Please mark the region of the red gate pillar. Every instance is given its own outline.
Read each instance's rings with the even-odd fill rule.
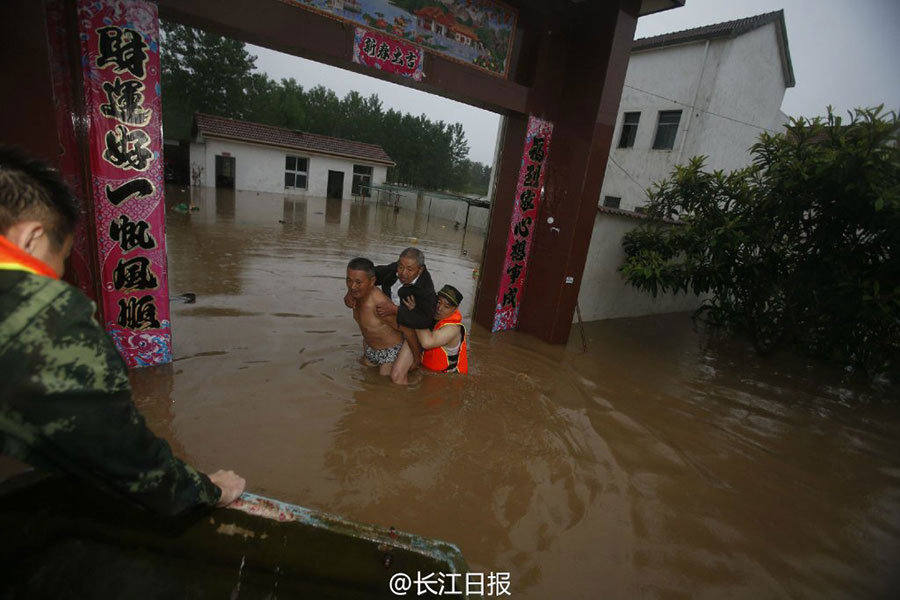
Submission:
[[[552,23],[542,35],[535,75],[528,101],[529,114],[553,123],[552,143],[545,167],[544,193],[533,235],[519,315],[518,329],[551,343],[565,343],[568,338],[590,240],[641,1],[622,0],[617,3],[586,3],[584,17],[555,30]],[[475,321],[490,330],[493,326],[501,277],[506,254],[517,181],[525,147],[527,115],[515,115],[507,119],[485,255],[482,279],[474,315]]]
[[[12,70],[2,74],[4,109],[2,124],[3,141],[24,148],[58,168],[85,208],[79,223],[69,269],[77,275],[73,282],[97,301],[100,320],[130,368],[163,364],[172,360],[164,225],[161,102],[157,6],[150,0],[10,0],[2,8],[4,38],[12,43]],[[14,64],[21,51],[25,51],[22,67]],[[29,77],[15,77],[21,70]]]
[[[44,161],[59,172],[74,194],[81,199],[81,217],[77,225],[71,255],[66,265],[65,280],[79,288],[94,301],[100,297],[92,232],[93,215],[88,190],[83,184],[87,166],[82,132],[86,121],[80,91],[81,72],[77,36],[75,32],[75,4],[58,0],[36,2],[29,0],[7,0],[0,10],[0,37],[4,42],[4,48],[0,55],[0,71],[3,75],[0,86],[0,105],[5,109],[0,119],[0,140]]]

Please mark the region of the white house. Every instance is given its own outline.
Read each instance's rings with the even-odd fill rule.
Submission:
[[[783,132],[787,119],[780,109],[786,89],[795,85],[783,10],[741,19],[634,41],[590,246],[578,301],[586,319],[599,319],[696,309],[700,300],[693,296],[661,297],[654,299],[625,285],[617,270],[625,258],[620,244],[623,235],[640,224],[640,209],[647,201],[646,191],[653,183],[668,177],[675,165],[685,164],[694,156],[705,155],[707,168],[732,170],[746,166],[752,161],[749,150],[762,132]]]
[[[359,185],[381,185],[386,180],[387,168],[395,164],[380,146],[210,115],[195,114],[193,138],[190,148],[190,163],[193,183],[197,185],[231,188],[241,190],[288,194],[315,197],[348,198],[359,192]]]

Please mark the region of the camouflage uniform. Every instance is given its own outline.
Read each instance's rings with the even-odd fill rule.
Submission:
[[[213,506],[218,500],[222,491],[205,476],[174,456],[168,444],[150,431],[133,403],[126,366],[106,333],[93,318],[94,304],[73,287],[58,280],[18,270],[0,270],[0,451],[42,469],[66,473],[115,490],[153,510],[166,514],[178,514],[197,506]]]

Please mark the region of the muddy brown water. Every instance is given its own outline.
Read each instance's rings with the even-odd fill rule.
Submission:
[[[900,597],[900,418],[895,387],[853,381],[841,370],[787,357],[761,360],[740,343],[715,344],[696,332],[686,314],[586,323],[587,352],[576,328],[567,347],[551,346],[516,332],[492,336],[478,326],[472,330],[470,376],[414,376],[410,388],[394,386],[357,362],[362,349],[358,329],[343,303],[345,262],[360,254],[387,263],[409,244],[422,247],[437,287],[450,282],[464,293],[463,314],[469,323],[484,236],[418,213],[350,201],[287,199],[267,194],[195,191],[196,213],[168,212],[168,240],[171,295],[195,292],[196,304],[172,304],[175,363],[132,373],[137,401],[152,427],[184,457],[203,469],[232,468],[246,477],[251,492],[456,543],[476,572],[509,572],[513,598],[745,598]],[[170,188],[167,203],[189,202],[186,192]]]

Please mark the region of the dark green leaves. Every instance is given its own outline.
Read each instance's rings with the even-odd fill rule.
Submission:
[[[693,158],[687,166],[676,168],[669,179],[653,186],[647,211],[652,221],[628,234],[623,242],[627,258],[620,271],[631,284],[654,295],[662,291],[692,291],[709,296],[702,312],[720,329],[745,333],[763,355],[785,345],[814,356],[843,361],[872,373],[900,366],[900,156],[897,115],[877,109],[857,110],[846,122],[830,113],[826,119],[793,119],[784,135],[762,134],[752,149],[753,165],[731,173],[705,171],[703,157]],[[678,219],[679,225],[665,224],[665,219]]]

